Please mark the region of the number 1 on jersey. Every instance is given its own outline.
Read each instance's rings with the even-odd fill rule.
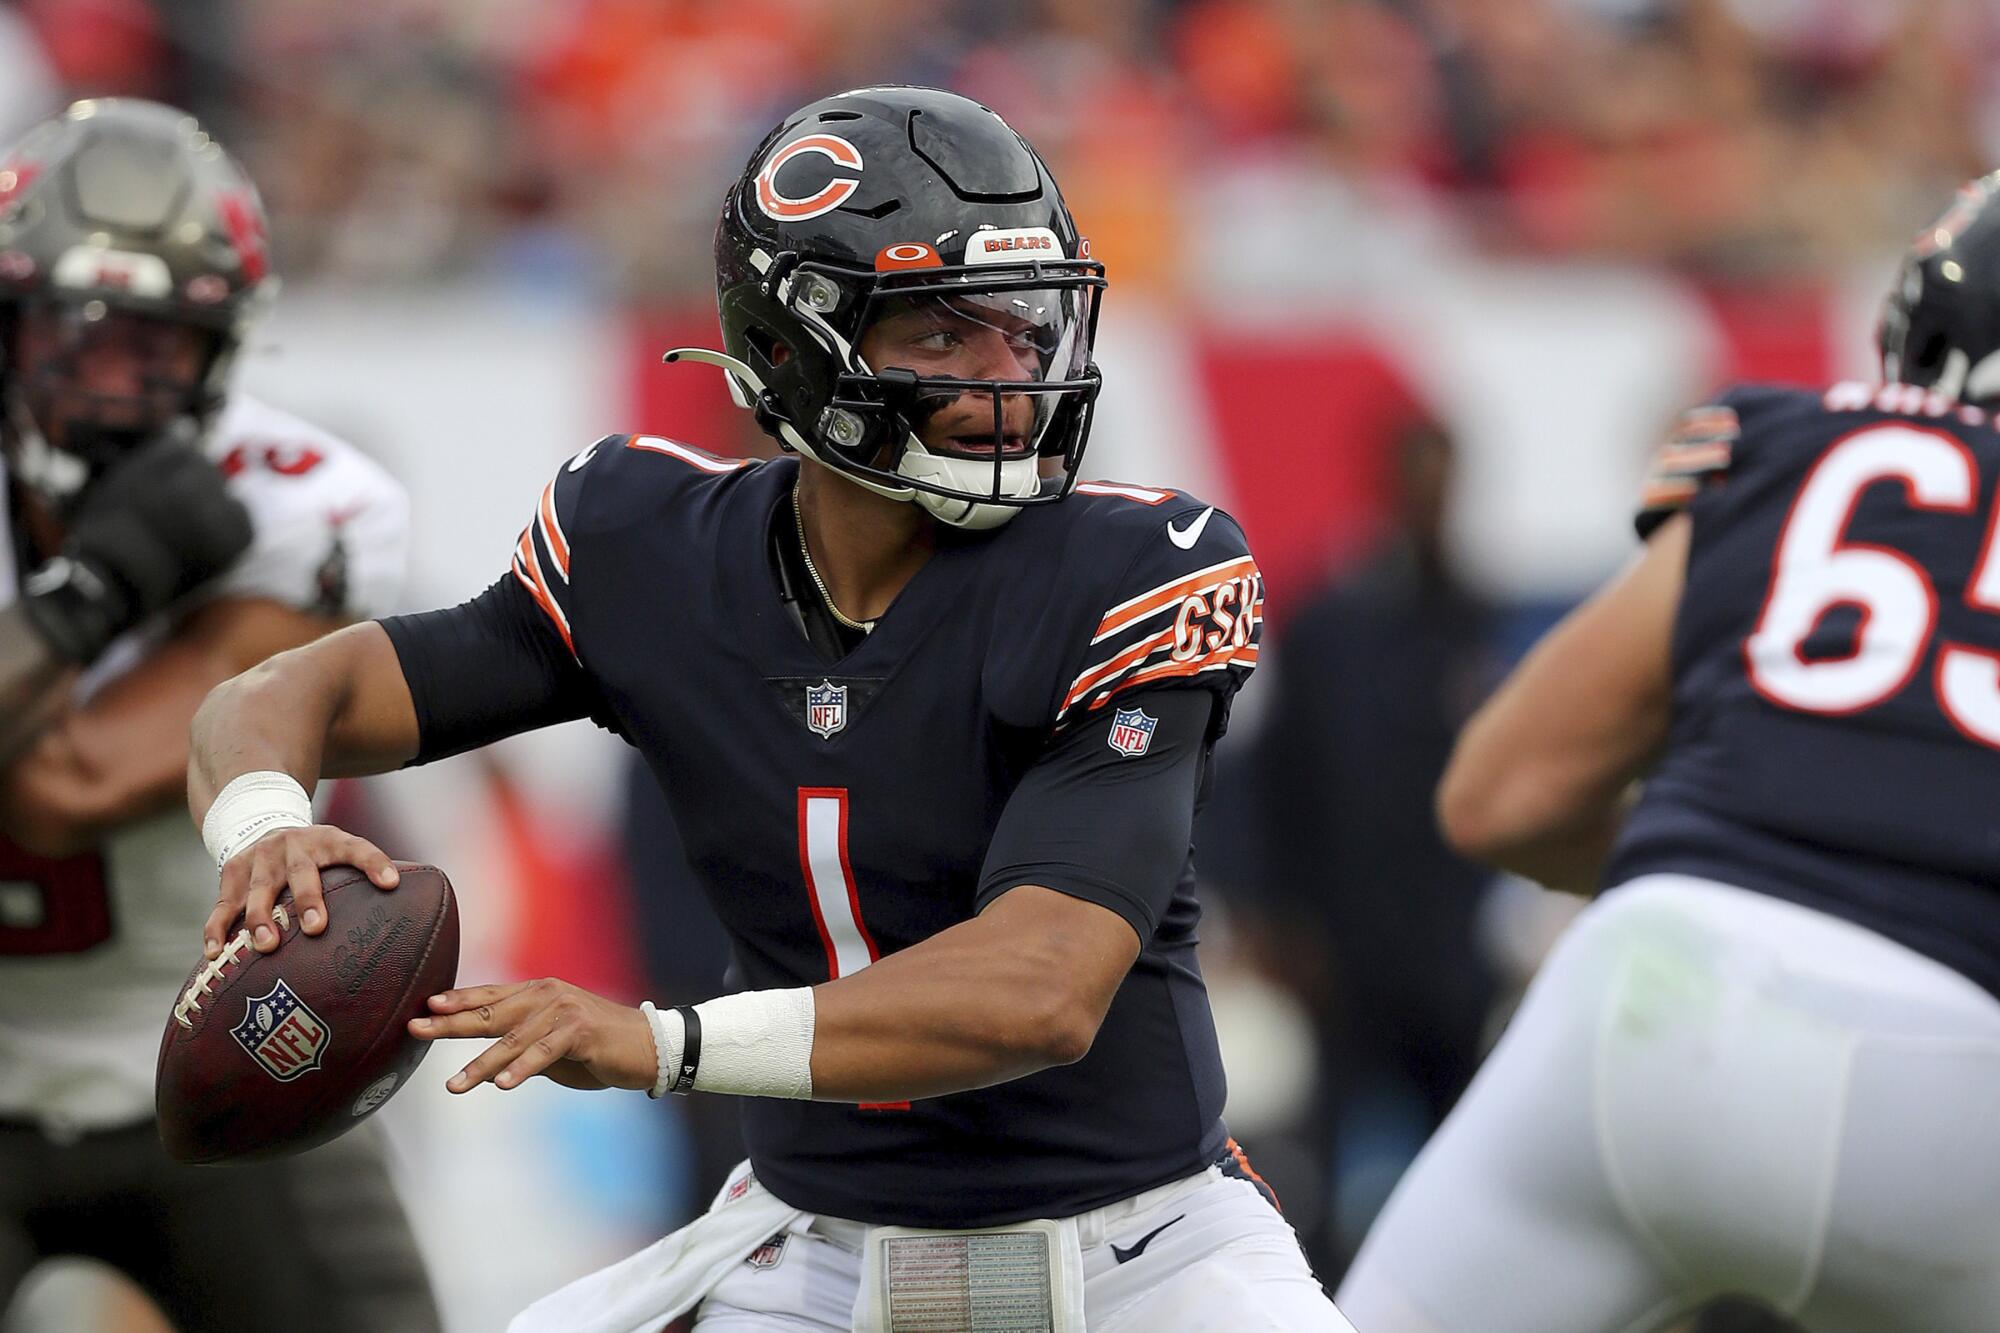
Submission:
[[[798,821],[801,865],[813,918],[827,955],[829,980],[854,974],[877,959],[878,951],[860,918],[858,895],[848,853],[848,791],[844,788],[802,788],[798,790]]]
[[[827,956],[829,980],[851,975],[876,961],[880,952],[861,919],[857,888],[848,851],[849,794],[846,788],[799,788],[797,814],[801,868],[813,919]],[[908,1111],[909,1102],[858,1103],[860,1111]]]

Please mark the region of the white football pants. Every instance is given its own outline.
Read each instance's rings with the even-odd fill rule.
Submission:
[[[2000,1003],[1962,975],[1856,925],[1738,888],[1681,876],[1644,876],[1586,909],[1558,945],[1490,1059],[1392,1196],[1339,1292],[1340,1305],[1364,1333],[1603,1333],[1650,1329],[1725,1292],[1760,1299],[1817,1333],[1989,1333],[2000,1328]]]
[[[1078,1217],[1087,1333],[1354,1333],[1313,1277],[1291,1228],[1251,1183],[1209,1170]],[[864,1224],[828,1218],[805,1218],[795,1225],[768,1266],[740,1263],[708,1295],[697,1313],[696,1333],[766,1333],[778,1329],[829,1333],[850,1330],[859,1291]],[[1116,1247],[1128,1252],[1123,1262],[1112,1252]]]

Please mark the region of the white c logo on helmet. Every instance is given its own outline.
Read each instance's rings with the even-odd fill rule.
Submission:
[[[846,177],[835,177],[813,194],[802,198],[794,198],[780,194],[775,185],[776,174],[788,161],[807,153],[821,154],[836,164],[859,173],[864,165],[858,150],[846,140],[830,134],[814,134],[796,140],[774,153],[757,174],[755,194],[758,206],[768,217],[785,222],[797,222],[820,216],[838,207],[858,189],[859,180]]]

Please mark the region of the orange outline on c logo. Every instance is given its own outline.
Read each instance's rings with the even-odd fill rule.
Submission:
[[[780,194],[775,187],[775,177],[780,168],[795,157],[809,152],[824,155],[838,165],[859,172],[863,167],[862,156],[850,142],[833,135],[813,134],[794,141],[773,154],[756,176],[756,200],[761,211],[778,221],[797,222],[820,216],[838,207],[858,189],[858,179],[836,177],[812,195],[802,198],[792,198]]]

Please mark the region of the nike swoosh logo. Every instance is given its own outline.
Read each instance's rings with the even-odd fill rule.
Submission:
[[[593,459],[598,446],[595,442],[569,462],[566,470],[573,473],[579,471]]]
[[[1192,550],[1198,541],[1208,521],[1215,511],[1213,507],[1205,508],[1186,528],[1179,528],[1170,523],[1167,528],[1169,539],[1182,550]]]
[[[1141,1238],[1130,1247],[1123,1248],[1113,1243],[1110,1247],[1117,1263],[1123,1264],[1137,1258],[1159,1234],[1184,1218],[1183,1214],[1158,1227]]]

